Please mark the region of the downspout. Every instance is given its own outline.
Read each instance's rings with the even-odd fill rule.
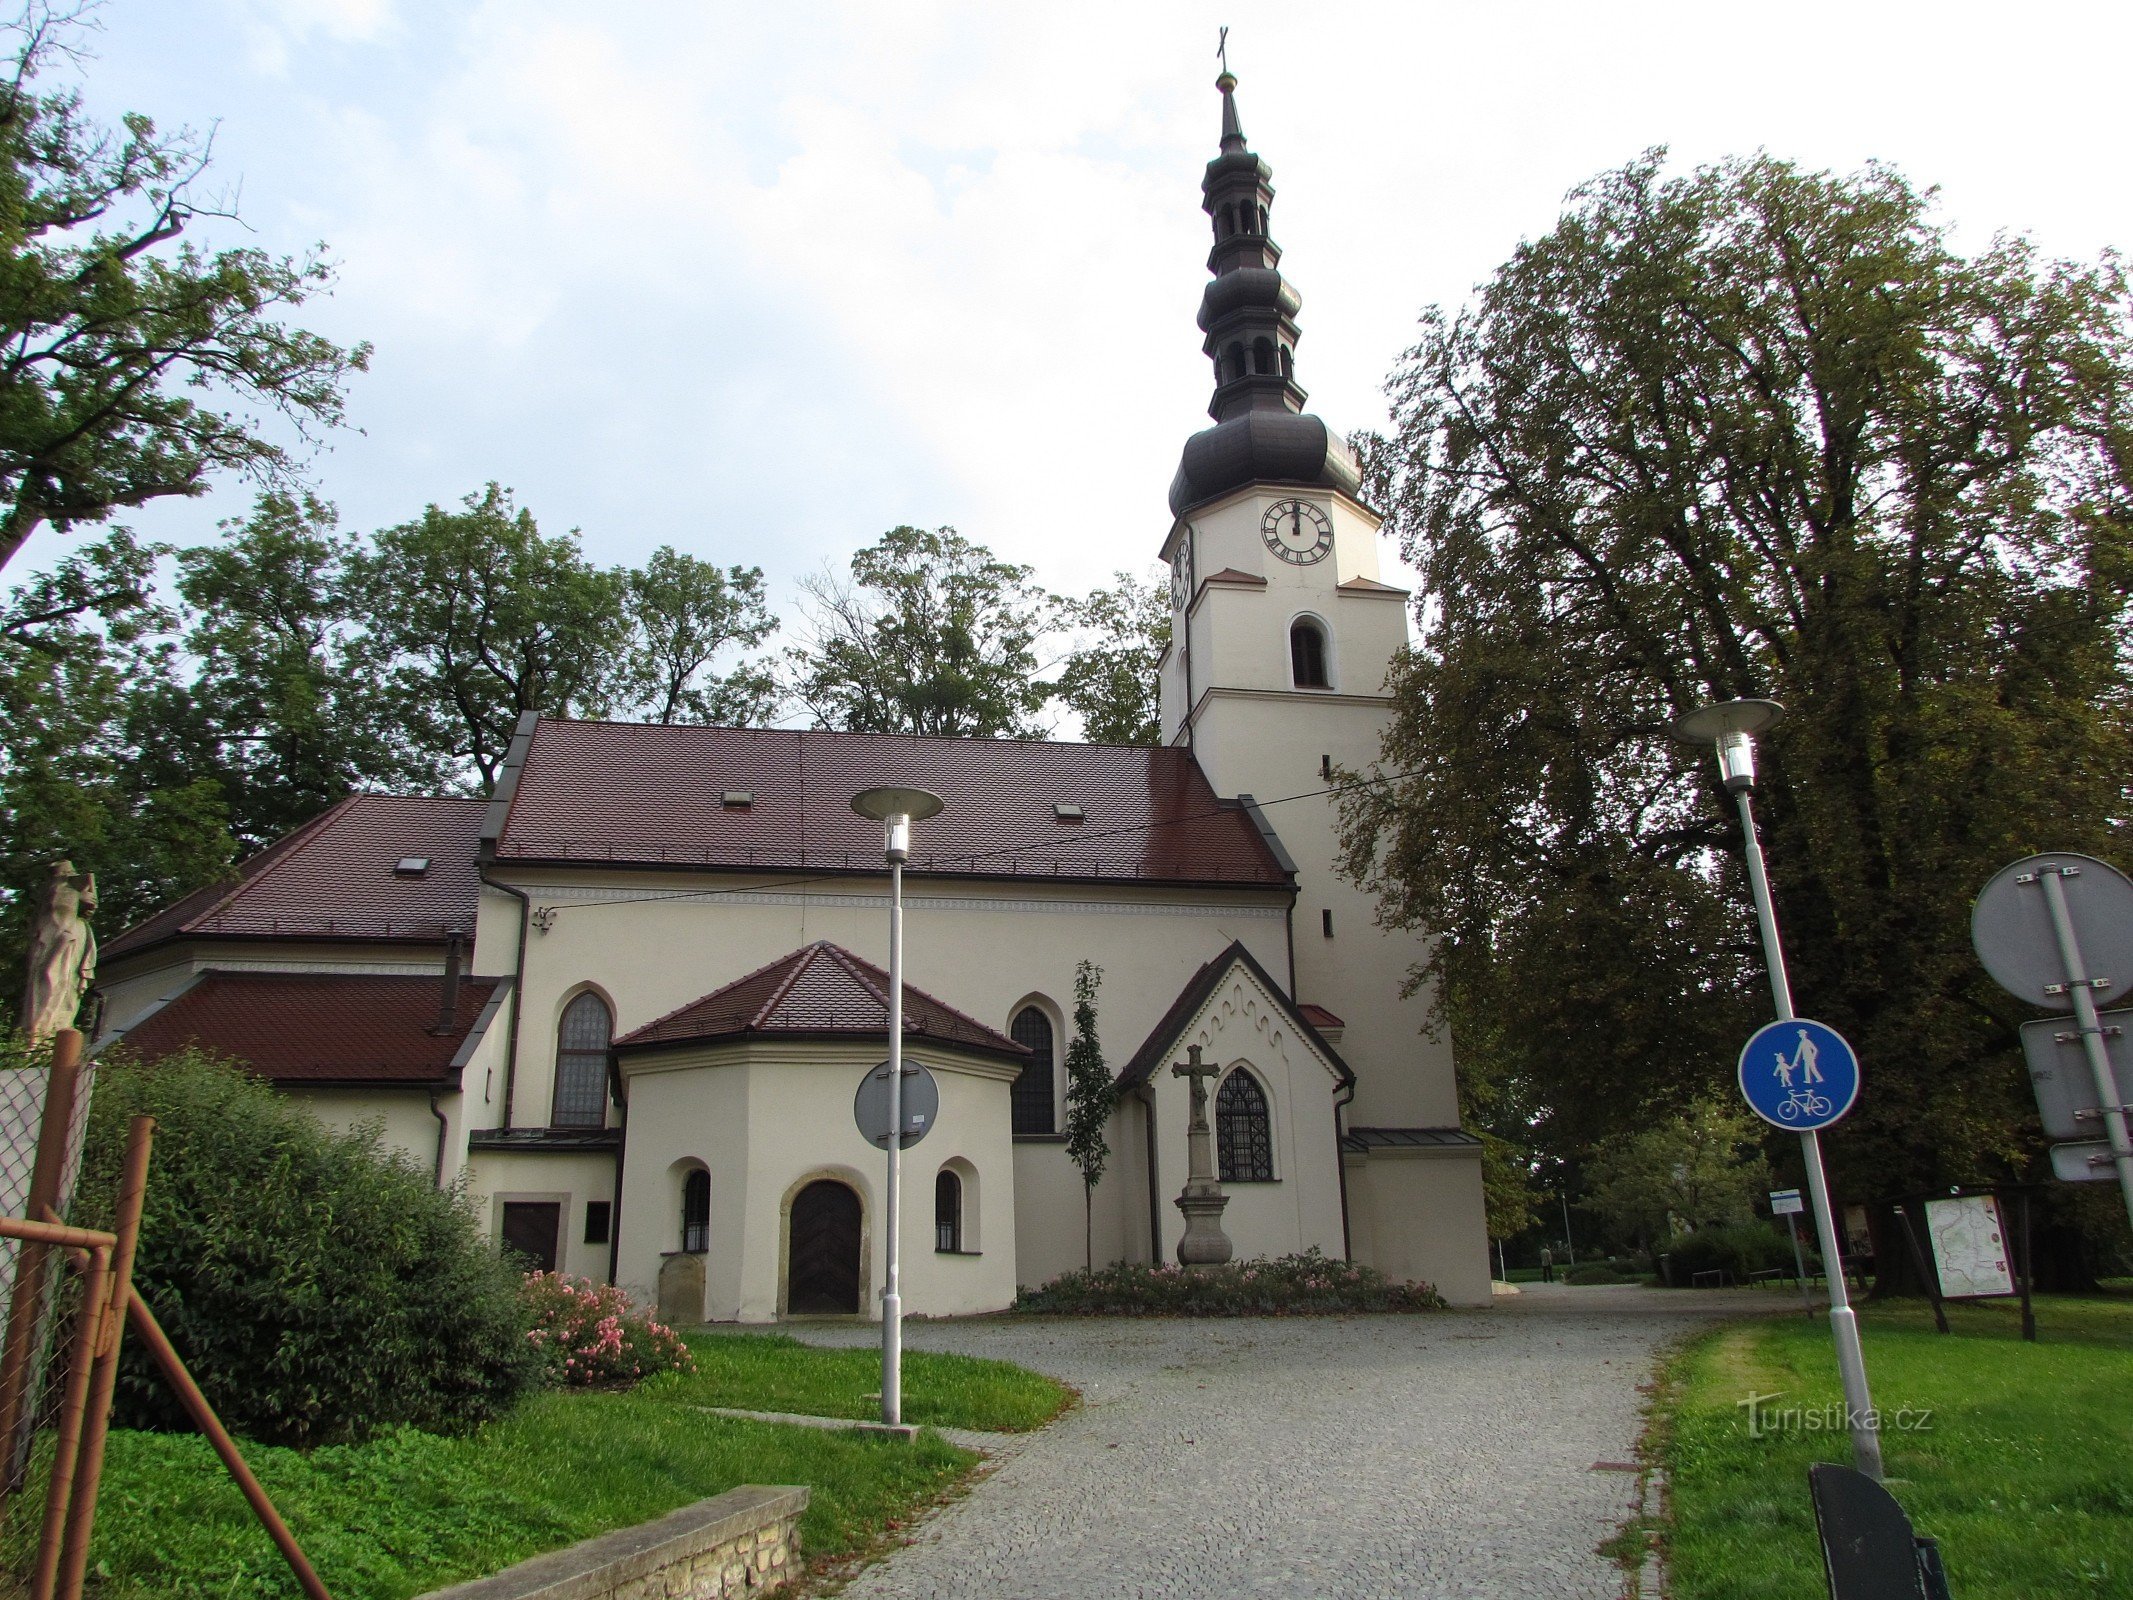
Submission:
[[[607,1281],[610,1286],[615,1284],[618,1271],[624,1164],[626,1157],[627,1096],[626,1081],[620,1073],[619,1062],[610,1052],[610,1060],[613,1065],[615,1096],[619,1118],[617,1126],[623,1135],[616,1150],[614,1183],[610,1216],[609,1259]]]
[[[481,882],[519,901],[520,915],[511,998],[511,1021],[507,1039],[506,1075],[502,1112],[498,1127],[507,1130],[511,1127],[515,1090],[515,1072],[519,1049],[519,1040],[531,906],[529,894],[491,877],[486,866],[478,874]]]
[[[1287,954],[1288,997],[1292,1005],[1297,1003],[1296,955],[1294,935],[1294,912],[1297,893],[1293,884],[1291,898],[1285,909],[1285,931]]]
[[[439,1126],[435,1162],[434,1186],[441,1191],[445,1186],[444,1174],[449,1132],[449,1121],[439,1107],[439,1091],[433,1088],[428,1093],[429,1112],[436,1120]]]
[[[1342,1113],[1352,1101],[1357,1087],[1351,1079],[1337,1090],[1334,1102],[1336,1172],[1339,1186],[1343,1235],[1343,1260],[1353,1261],[1348,1188],[1345,1171],[1344,1133],[1342,1127]]]
[[[1151,1266],[1161,1266],[1159,1181],[1157,1171],[1157,1143],[1155,1121],[1155,1097],[1152,1084],[1145,1080],[1134,1090],[1144,1109],[1145,1164],[1147,1177]]]

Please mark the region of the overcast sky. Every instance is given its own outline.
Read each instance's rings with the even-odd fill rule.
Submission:
[[[342,268],[337,293],[300,320],[376,354],[351,391],[352,423],[314,470],[349,527],[374,529],[500,480],[552,531],[577,525],[596,559],[635,562],[659,543],[768,569],[775,593],[899,523],[952,524],[1067,591],[1152,562],[1169,524],[1164,495],[1184,438],[1205,422],[1210,379],[1193,322],[1209,242],[1196,185],[1217,137],[1215,27],[1228,22],[1245,132],[1276,174],[1273,230],[1304,301],[1298,371],[1315,411],[1341,431],[1383,423],[1382,382],[1425,304],[1460,302],[1519,242],[1549,228],[1571,187],[1660,143],[1685,165],[1758,149],[1838,170],[1878,157],[1935,186],[1966,245],[2008,228],[2075,258],[2130,240],[2124,82],[2133,8],[2119,5],[1464,3],[770,4],[474,0],[109,0],[87,74],[92,107],[215,129],[218,178],[240,188],[254,242],[283,253],[323,239]],[[249,487],[230,481],[205,498],[134,515],[142,532],[190,543],[249,506]],[[28,561],[49,563],[63,538],[44,531]]]

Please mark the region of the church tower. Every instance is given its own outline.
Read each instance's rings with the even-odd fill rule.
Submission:
[[[1378,928],[1375,901],[1337,873],[1338,807],[1323,791],[1335,769],[1363,769],[1376,759],[1389,712],[1388,667],[1406,640],[1406,591],[1380,581],[1377,549],[1382,518],[1361,500],[1357,464],[1344,439],[1307,411],[1295,364],[1302,299],[1280,272],[1281,251],[1269,233],[1274,193],[1269,166],[1246,147],[1231,73],[1219,77],[1221,145],[1201,184],[1213,240],[1198,321],[1213,370],[1212,426],[1188,439],[1168,497],[1173,524],[1161,554],[1171,570],[1172,641],[1159,673],[1163,736],[1188,747],[1220,796],[1252,796],[1295,864],[1300,893],[1293,913],[1294,999],[1340,1017],[1339,1048],[1359,1079],[1346,1120],[1351,1129],[1446,1130],[1458,1123],[1450,1045],[1422,1037],[1426,997],[1400,998],[1405,978],[1424,953],[1415,935]]]

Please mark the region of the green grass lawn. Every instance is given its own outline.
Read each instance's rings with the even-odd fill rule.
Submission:
[[[670,1376],[656,1381],[659,1394],[680,1403],[862,1419],[878,1417],[882,1367],[878,1348],[822,1349],[782,1335],[693,1332],[686,1336],[699,1370],[694,1377]],[[909,1350],[903,1356],[903,1417],[908,1423],[999,1431],[1026,1431],[1045,1425],[1073,1401],[1073,1391],[1063,1384],[1003,1361]]]
[[[1862,1312],[1862,1339],[1873,1397],[1883,1415],[1887,1483],[1920,1532],[1937,1537],[1958,1600],[2062,1600],[2076,1596],[2133,1596],[2133,1299],[2041,1297],[2036,1304],[2040,1343],[2020,1341],[2018,1308],[2011,1301],[1949,1306],[1953,1334],[1940,1336],[1923,1301]],[[1752,1392],[1773,1407],[1842,1405],[1827,1317],[1819,1315],[1724,1326],[1692,1342],[1668,1365],[1655,1407],[1651,1446],[1671,1479],[1670,1562],[1675,1600],[1824,1600],[1826,1592],[1805,1475],[1810,1462],[1851,1460],[1845,1434],[1786,1429],[1751,1438],[1741,1401]]]
[[[862,1552],[958,1485],[979,1458],[926,1432],[917,1441],[710,1417],[703,1404],[862,1417],[875,1413],[864,1394],[879,1387],[878,1355],[866,1350],[817,1350],[778,1335],[691,1335],[699,1374],[654,1379],[633,1393],[545,1392],[479,1433],[452,1439],[403,1429],[359,1445],[300,1452],[245,1444],[244,1452],[337,1600],[403,1600],[614,1528],[635,1524],[743,1483],[810,1485],[814,1494],[801,1526],[802,1554],[813,1562]],[[92,1556],[95,1600],[142,1600],[149,1595],[221,1600],[279,1600],[299,1594],[280,1557],[201,1438],[122,1431],[111,1434]],[[915,1352],[906,1353],[907,1415],[919,1422],[1002,1430],[1039,1427],[1073,1400],[1070,1389],[1005,1363]],[[36,1510],[29,1498],[0,1534],[0,1554],[15,1571],[27,1570]]]

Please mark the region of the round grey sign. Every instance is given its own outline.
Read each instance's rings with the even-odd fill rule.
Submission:
[[[924,1138],[938,1117],[940,1097],[937,1082],[926,1067],[906,1059],[903,1065],[902,1105],[903,1133],[899,1147],[907,1149]],[[890,1120],[890,1065],[885,1061],[870,1069],[855,1094],[854,1109],[855,1121],[862,1136],[878,1148],[887,1149]]]
[[[2074,1008],[2066,985],[2070,976],[2105,980],[2105,986],[2090,991],[2099,1006],[2124,999],[2133,980],[2133,881],[2105,862],[2078,853],[2045,853],[2015,861],[1995,875],[1976,899],[1972,921],[1973,946],[1989,974],[2010,992],[2041,1007],[2064,1012]],[[2085,973],[2067,973],[2050,914],[2042,875],[2048,872],[2059,880]]]

